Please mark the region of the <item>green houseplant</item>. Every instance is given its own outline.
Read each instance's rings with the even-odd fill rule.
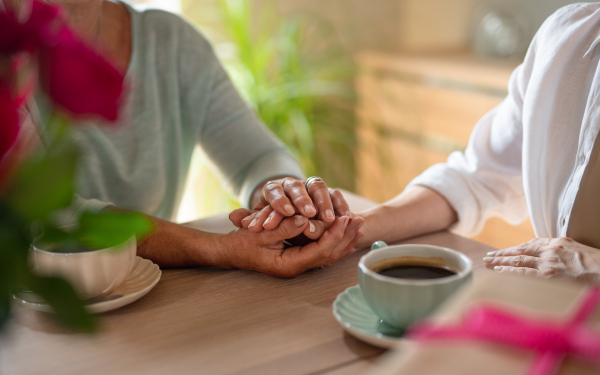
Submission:
[[[357,145],[355,134],[355,98],[353,84],[355,69],[354,64],[340,44],[337,35],[329,23],[311,15],[301,15],[282,19],[252,8],[253,2],[246,0],[217,0],[213,9],[208,4],[184,1],[185,14],[204,29],[211,39],[235,86],[265,124],[282,140],[297,159],[307,175],[320,175],[331,185],[354,190],[354,155]],[[211,23],[206,18],[211,10],[215,16]]]

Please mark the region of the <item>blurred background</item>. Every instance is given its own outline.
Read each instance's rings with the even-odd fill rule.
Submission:
[[[545,19],[559,8],[575,1],[562,0],[301,0],[134,0],[181,14],[200,29],[211,42],[240,92],[270,129],[288,146],[308,175],[319,175],[330,185],[357,193],[378,202],[384,202],[401,192],[409,181],[433,164],[445,161],[450,152],[465,149],[472,129],[480,118],[503,100],[511,72],[520,64],[532,38]],[[180,222],[227,212],[239,206],[235,199],[219,185],[219,178],[198,149],[178,217]],[[491,218],[477,240],[499,248],[509,247],[530,240],[534,235],[529,221],[513,227],[499,218]]]

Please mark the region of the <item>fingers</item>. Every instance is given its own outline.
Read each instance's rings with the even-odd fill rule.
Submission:
[[[248,226],[248,230],[255,233],[259,232],[263,229],[263,225],[274,210],[270,205],[264,208],[260,211],[255,213],[250,217],[252,218]]]
[[[491,268],[498,266],[521,267],[534,268],[538,268],[539,264],[540,258],[530,256],[522,255],[518,255],[516,256],[487,257],[483,258],[486,267]]]
[[[277,211],[273,210],[269,216],[268,216],[263,225],[263,228],[267,230],[272,230],[276,228],[286,217],[277,212]]]
[[[261,233],[265,238],[266,243],[270,243],[289,239],[297,236],[301,234],[308,226],[308,219],[301,215],[296,215],[289,218],[285,218],[275,229],[271,230],[266,230]]]
[[[241,222],[242,227],[247,229],[254,219],[261,211],[248,211],[249,213],[249,215],[243,218]]]
[[[275,211],[279,212],[282,216],[288,217],[294,215],[296,211],[290,200],[286,195],[286,192],[280,182],[269,181],[264,187],[261,196],[261,201],[263,200],[267,203],[271,205]]]
[[[326,184],[322,181],[315,181],[310,184],[308,193],[309,197],[316,205],[319,212],[319,216],[321,220],[327,222],[332,223],[335,219],[334,208],[330,197],[330,193],[328,188]],[[345,216],[345,211],[344,213],[339,216]]]
[[[284,269],[278,270],[279,277],[294,277],[309,269],[324,265],[327,259],[335,247],[343,238],[350,218],[346,217],[341,217],[336,219],[331,227],[321,238],[318,242],[314,242],[302,247],[298,246],[286,249],[281,255],[281,260],[278,264]]]
[[[326,230],[330,228],[334,223],[329,223],[318,220],[309,220],[309,226],[305,229],[304,234],[307,237],[313,240],[316,240],[320,238]]]
[[[351,216],[350,209],[348,204],[340,191],[336,189],[330,188],[328,190],[331,201],[333,205],[334,210],[337,216]]]
[[[345,256],[353,254],[356,250],[356,246],[360,239],[364,237],[364,233],[363,232],[359,230],[356,235],[354,239],[351,242],[341,254],[338,260],[344,258]]]
[[[309,218],[313,217],[317,214],[317,210],[316,210],[312,200],[306,190],[303,182],[299,180],[291,178],[286,178],[283,182],[283,188],[288,197],[289,197],[298,211],[303,215]]]
[[[286,249],[279,256],[277,269],[271,273],[281,277],[294,277],[304,272],[309,269],[322,266],[329,266],[338,260],[354,251],[354,246],[361,237],[358,235],[359,229],[365,221],[361,218],[352,223],[350,217],[341,217],[336,219],[329,229],[325,232],[318,242],[314,242],[302,247],[298,246]],[[282,226],[291,219],[285,219],[280,226]]]
[[[342,258],[342,254],[354,246],[350,247],[352,243],[356,239],[358,232],[364,223],[364,218],[358,218],[356,219],[350,219],[342,240],[336,245],[327,260],[323,265],[330,266],[338,260]]]
[[[494,266],[494,271],[501,273],[508,273],[524,275],[539,276],[541,276],[540,271],[537,269],[521,267],[500,266],[496,266],[495,268]]]
[[[508,256],[512,256],[525,255],[538,257],[541,255],[542,249],[538,244],[533,241],[524,243],[517,246],[489,253],[486,255],[495,257]]]
[[[230,221],[238,228],[242,227],[242,221],[252,213],[252,212],[246,209],[242,208],[235,210],[230,213],[229,216]]]

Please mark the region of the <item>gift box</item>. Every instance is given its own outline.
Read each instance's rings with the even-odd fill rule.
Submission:
[[[479,274],[474,283],[449,300],[430,318],[411,326],[407,338],[378,364],[370,374],[383,375],[402,374],[459,375],[553,374],[600,375],[600,290],[598,286],[563,281],[484,272]]]

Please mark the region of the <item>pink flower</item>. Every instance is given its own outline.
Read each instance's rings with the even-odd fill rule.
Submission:
[[[87,45],[70,30],[65,22],[62,10],[58,7],[36,0],[30,2],[30,15],[24,22],[20,22],[14,11],[0,12],[0,54],[9,55],[21,52],[35,53],[38,57],[39,65],[40,84],[54,103],[76,116],[89,116],[98,115],[111,122],[117,120],[124,83],[124,74],[118,70],[103,57]]]
[[[123,92],[124,75],[97,53],[88,47],[67,28],[60,30],[59,43],[51,47],[42,50],[39,57],[40,73],[40,84],[54,102],[75,115],[99,115],[109,121],[115,121],[118,117],[120,100]]]
[[[13,145],[17,137],[19,129],[19,120],[18,109],[16,101],[7,85],[0,81],[0,119],[1,123],[0,130],[0,160]]]

